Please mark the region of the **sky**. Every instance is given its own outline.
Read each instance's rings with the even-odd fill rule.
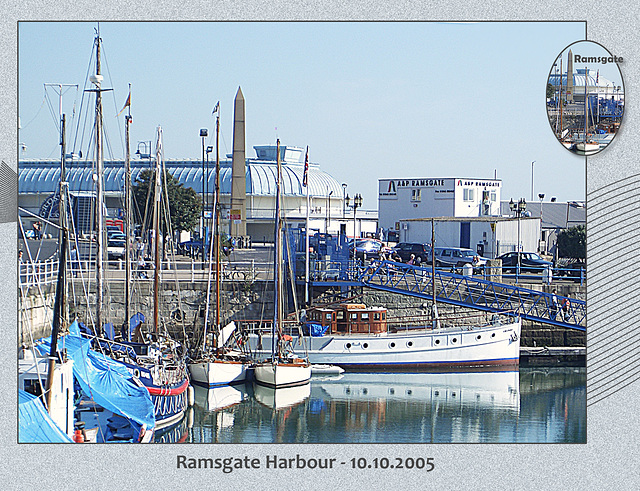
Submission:
[[[585,159],[565,150],[552,133],[547,117],[545,93],[548,74],[559,53],[569,44],[585,38],[584,22],[511,23],[313,22],[133,23],[102,22],[99,27],[103,45],[103,88],[114,88],[103,96],[108,146],[107,159],[124,157],[123,117],[115,117],[124,104],[131,83],[132,97],[131,153],[135,153],[138,142],[154,140],[158,124],[163,128],[165,158],[201,158],[200,128],[210,129],[206,145],[215,145],[213,106],[220,100],[221,116],[220,156],[232,152],[233,100],[240,86],[246,101],[246,155],[254,156],[253,145],[274,144],[278,137],[282,144],[309,148],[310,160],[347,186],[347,193],[363,195],[363,210],[377,210],[378,179],[457,177],[502,179],[502,200],[530,198],[533,160],[535,198],[539,192],[562,201],[585,200]],[[60,153],[58,130],[58,94],[45,83],[79,84],[79,88],[65,88],[62,104],[70,128],[77,124],[82,92],[88,74],[96,23],[72,22],[21,22],[18,29],[19,155],[24,159],[58,158]],[[86,154],[87,137],[69,135],[67,147]]]

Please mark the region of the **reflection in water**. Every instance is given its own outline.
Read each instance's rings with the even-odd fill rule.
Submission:
[[[272,389],[250,384],[212,389],[196,396],[196,404],[187,442],[220,443],[281,443],[432,442],[547,442],[584,443],[586,439],[586,370],[578,368],[523,369],[518,372],[440,373],[348,373],[335,377],[313,378],[309,385],[287,389]]]

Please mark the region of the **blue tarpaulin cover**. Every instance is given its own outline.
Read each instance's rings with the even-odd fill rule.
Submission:
[[[22,390],[19,390],[19,443],[73,443],[72,439],[58,427],[47,412],[41,400],[37,397]]]
[[[323,326],[318,324],[312,323],[308,323],[309,330],[312,337],[320,337],[324,335],[329,326]]]
[[[69,327],[70,334],[59,339],[57,346],[66,348],[68,356],[74,361],[73,372],[84,393],[98,404],[106,409],[130,419],[140,425],[146,425],[147,430],[155,427],[154,407],[147,389],[136,384],[125,365],[101,353],[96,352],[90,349],[90,340],[82,337],[76,321]],[[41,353],[48,354],[50,347],[50,339],[45,339],[37,346]]]

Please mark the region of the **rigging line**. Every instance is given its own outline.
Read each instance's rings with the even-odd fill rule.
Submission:
[[[48,93],[45,89],[45,99],[47,103],[47,106],[51,115],[57,132],[60,133],[60,130],[59,121],[57,117]]]
[[[78,114],[82,115],[84,103],[87,93],[87,83],[93,62],[94,58],[94,54],[95,40],[93,44],[92,43],[91,53],[85,76],[82,96],[78,113]],[[76,148],[77,140],[81,122],[81,118],[79,116],[78,121],[78,127],[77,125],[72,148],[72,152],[75,152]],[[85,129],[89,111],[87,110],[85,113],[85,122],[83,126],[82,136],[80,144],[81,149],[84,138]]]
[[[27,128],[38,116],[42,108],[45,104],[46,100],[46,89],[45,91],[45,95],[43,95],[43,98],[41,104],[36,113],[34,117],[25,125],[21,125],[20,131],[21,130],[23,130]]]
[[[124,142],[123,144],[124,137],[121,123],[120,118],[117,117],[118,106],[115,94],[115,90],[111,90],[112,97],[116,114],[117,125],[121,147],[122,152],[124,155]],[[102,56],[102,60],[104,63],[108,77],[108,79],[112,87],[114,86],[110,71],[105,49],[103,43],[101,52]]]
[[[173,238],[173,231],[171,221],[169,201],[168,193],[167,174],[164,158],[162,160],[162,172],[163,184],[165,192],[163,193],[166,225],[167,225],[168,237]],[[178,301],[178,309],[182,312],[181,296],[177,268],[177,263],[175,257],[174,249],[172,240],[169,240],[170,252],[170,256],[173,261],[174,268],[173,268],[176,285],[176,290]],[[184,322],[184,316],[181,315],[181,323],[183,330],[183,334],[185,341],[185,347],[187,338],[186,329]],[[166,238],[164,242],[166,249]]]

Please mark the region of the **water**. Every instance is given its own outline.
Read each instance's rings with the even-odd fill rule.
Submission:
[[[162,442],[227,443],[491,443],[586,443],[586,368],[523,368],[518,372],[436,373],[346,373],[341,376],[314,378],[308,386],[274,390],[248,383],[243,385],[209,390],[196,388],[196,404],[180,424],[156,439]]]

